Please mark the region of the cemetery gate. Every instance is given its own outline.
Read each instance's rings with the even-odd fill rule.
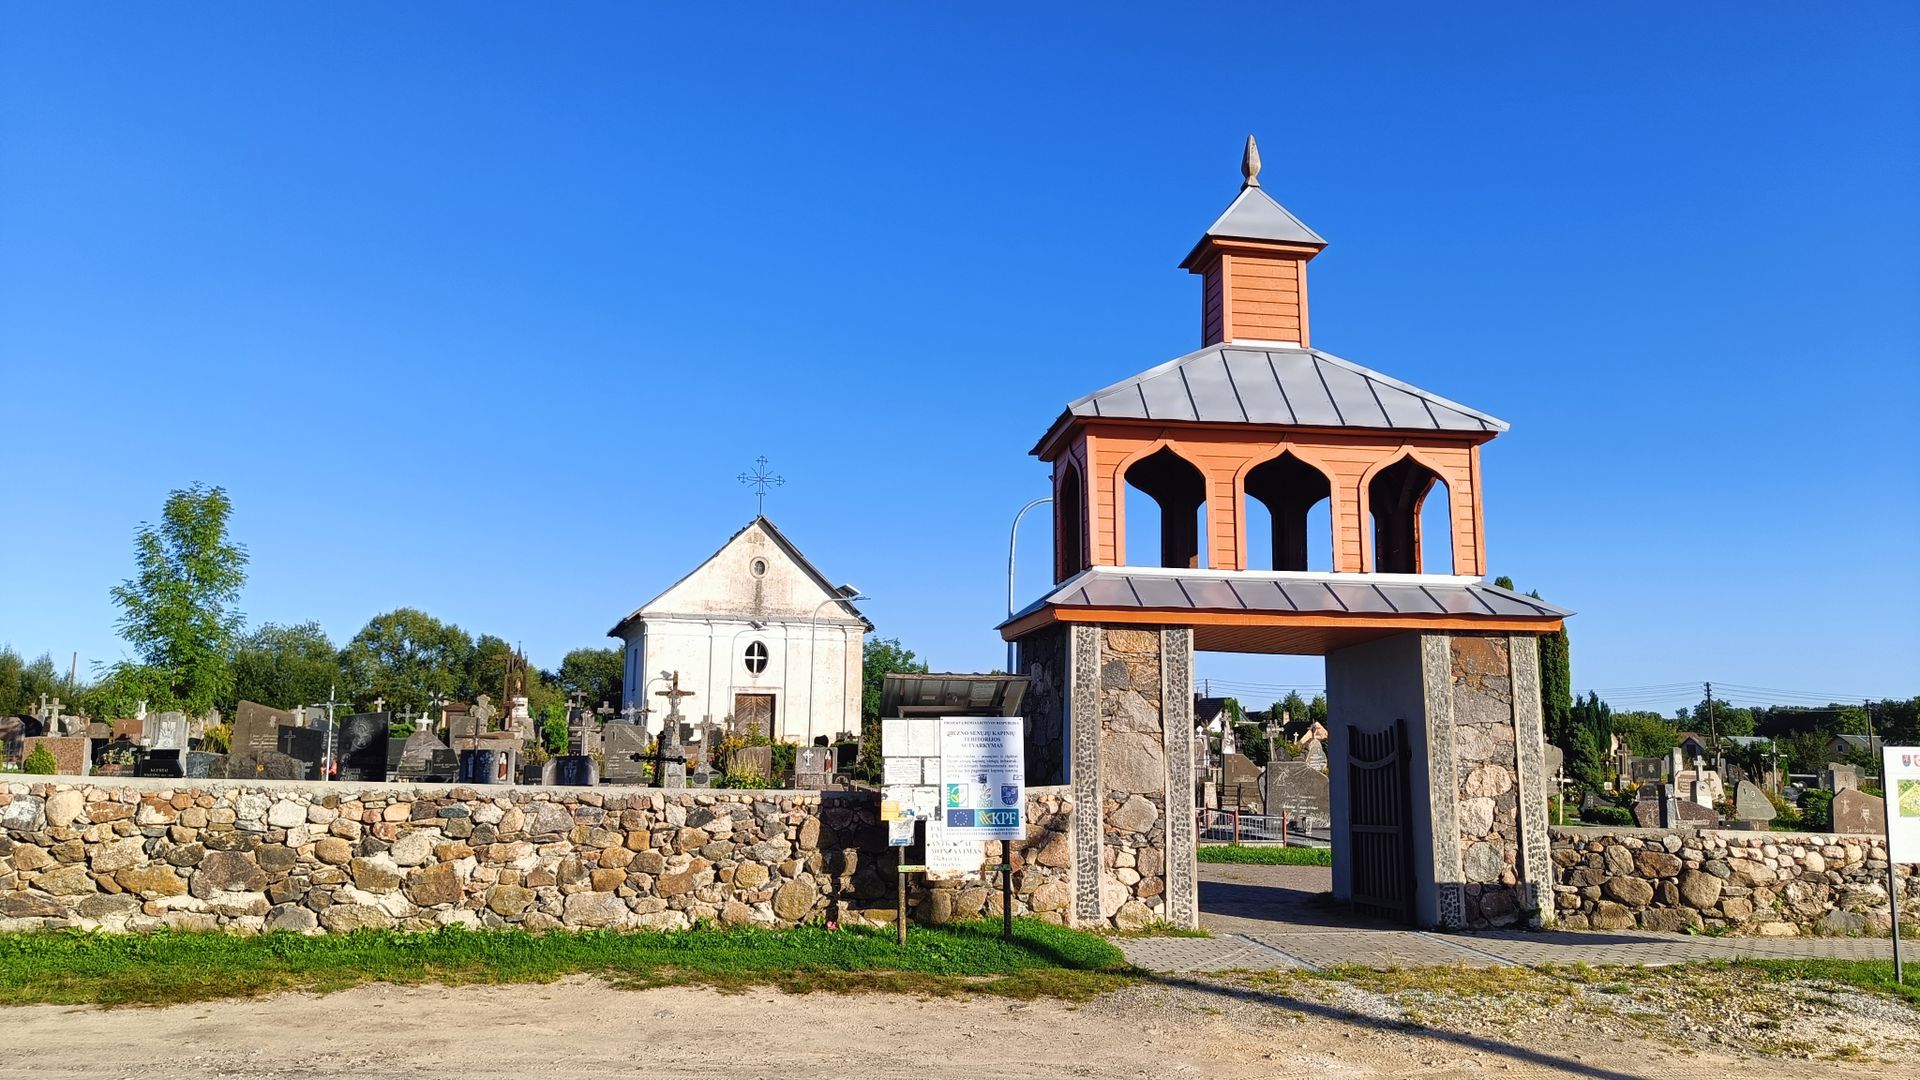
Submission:
[[[1352,869],[1352,904],[1398,921],[1412,921],[1412,869],[1409,827],[1411,816],[1407,773],[1408,751],[1405,720],[1377,732],[1367,733],[1348,725],[1348,765],[1351,805],[1347,840]]]

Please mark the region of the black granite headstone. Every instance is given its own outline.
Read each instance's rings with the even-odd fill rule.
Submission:
[[[277,728],[278,752],[301,762],[307,766],[308,779],[321,779],[326,746],[325,733],[316,729],[282,726]]]
[[[135,775],[139,777],[185,777],[184,766],[181,758],[185,751],[175,748],[162,748],[160,749],[142,749],[137,752],[135,768]]]
[[[223,757],[219,778],[234,779],[309,780],[318,778],[318,766],[276,751],[234,753]]]
[[[543,769],[542,783],[554,786],[594,786],[598,780],[599,769],[593,758],[587,755],[560,755],[552,758]]]
[[[386,712],[352,714],[339,719],[336,752],[339,779],[363,782],[381,782],[386,780],[390,717]]]
[[[509,785],[515,781],[516,772],[514,759],[516,755],[511,750],[495,749],[474,749],[459,751],[459,782],[465,784],[488,785]]]

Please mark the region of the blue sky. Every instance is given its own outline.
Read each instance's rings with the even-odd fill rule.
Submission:
[[[1920,503],[1912,480],[1920,331],[1920,16],[1908,5],[1611,5],[1598,9],[1215,5],[1034,15],[1016,8],[738,6],[720,18],[626,5],[338,5],[200,9],[67,4],[0,13],[0,376],[9,412],[0,640],[89,662],[122,656],[106,590],[131,571],[131,534],[173,488],[200,480],[228,487],[253,565],[243,605],[252,622],[317,620],[340,642],[376,613],[404,604],[523,643],[538,664],[586,644],[713,550],[754,512],[735,476],[763,453],[786,479],[768,512],[829,575],[861,585],[878,628],[950,670],[999,664],[1006,532],[1014,509],[1046,488],[1029,448],[1067,401],[1197,345],[1197,285],[1176,264],[1237,189],[1240,140],[1261,137],[1267,190],[1331,241],[1313,267],[1314,344],[1511,421],[1484,455],[1491,569],[1571,608],[1577,687],[1661,686],[1701,680],[1845,695],[1920,692]],[[1203,657],[1200,675],[1249,688],[1319,682],[1317,660]],[[1022,602],[1045,586],[1046,522],[1029,519]]]

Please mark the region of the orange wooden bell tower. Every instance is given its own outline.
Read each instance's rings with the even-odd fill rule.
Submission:
[[[1504,421],[1311,346],[1306,268],[1327,242],[1260,187],[1258,147],[1247,139],[1241,190],[1180,265],[1201,278],[1201,348],[1070,403],[1031,452],[1052,465],[1056,582],[1065,584],[1092,570],[1187,571],[1223,581],[1251,571],[1343,581],[1415,575],[1434,586],[1476,586],[1470,593],[1416,606],[1426,610],[1375,614],[1558,621],[1558,609],[1487,601],[1486,562],[1480,446],[1508,428]],[[1128,549],[1128,488],[1159,508],[1158,551]],[[1443,508],[1450,559],[1432,566],[1421,522]],[[1249,551],[1249,524],[1266,520],[1269,541]],[[1069,605],[1043,603],[1040,619],[1066,618]]]

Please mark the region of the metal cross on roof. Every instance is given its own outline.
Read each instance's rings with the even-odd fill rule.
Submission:
[[[737,481],[755,488],[757,503],[757,514],[764,516],[764,499],[769,487],[783,486],[785,481],[783,477],[770,473],[767,468],[769,461],[764,455],[756,458],[754,471],[740,473]]]

